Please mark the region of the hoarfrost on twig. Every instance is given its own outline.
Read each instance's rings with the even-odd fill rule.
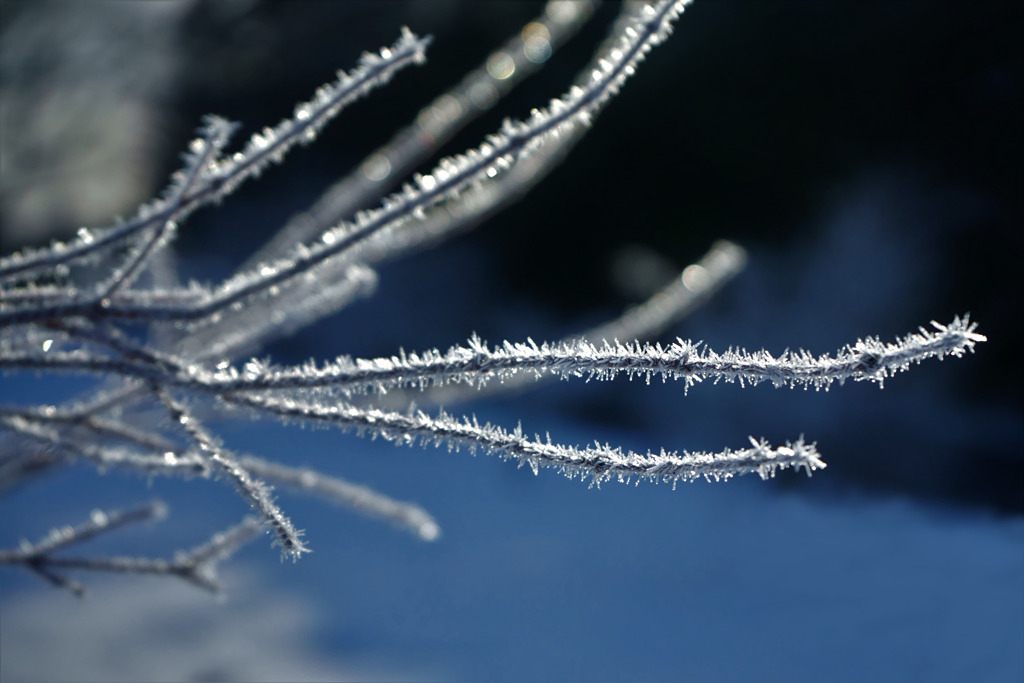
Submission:
[[[662,0],[650,6],[627,5],[608,42],[567,92],[521,121],[510,120],[474,148],[438,160],[431,171],[397,183],[474,116],[467,103],[491,86],[487,106],[545,60],[591,15],[592,4],[552,5],[457,86],[422,110],[415,122],[362,163],[308,212],[295,218],[244,266],[219,283],[180,282],[166,260],[179,229],[194,210],[227,196],[299,144],[307,144],[343,108],[386,82],[404,66],[423,63],[429,41],[403,28],[399,38],[296,105],[292,116],[255,134],[237,153],[226,152],[237,125],[216,116],[206,116],[164,193],[127,220],[103,229],[82,229],[75,241],[0,258],[0,372],[92,373],[108,381],[80,400],[60,405],[0,405],[0,493],[76,461],[152,475],[225,478],[256,514],[170,560],[134,557],[68,558],[61,551],[126,525],[163,516],[160,502],[123,512],[96,510],[85,523],[54,530],[44,540],[0,553],[0,564],[17,565],[77,594],[84,589],[64,573],[79,570],[176,575],[208,590],[218,590],[216,564],[268,528],[286,556],[296,558],[308,549],[272,495],[271,484],[331,500],[395,525],[427,541],[440,537],[440,523],[415,502],[397,500],[339,476],[229,450],[208,426],[217,418],[245,413],[277,420],[324,424],[405,445],[424,444],[491,454],[532,468],[551,468],[592,482],[723,480],[748,473],[767,479],[781,469],[802,469],[808,474],[826,467],[815,445],[800,437],[779,447],[749,436],[750,446],[713,453],[663,450],[639,453],[602,443],[577,447],[441,410],[430,414],[413,403],[447,406],[486,392],[511,391],[545,378],[607,380],[617,377],[682,381],[684,390],[705,380],[822,390],[849,380],[878,383],[929,358],[961,357],[986,339],[966,315],[890,342],[863,338],[830,355],[713,349],[680,339],[666,345],[652,340],[727,284],[747,262],[743,248],[723,240],[670,284],[618,318],[559,341],[486,343],[474,335],[465,345],[383,357],[281,366],[251,354],[375,291],[375,264],[452,236],[516,200],[559,163],[638,68],[647,53],[666,39],[688,0]]]

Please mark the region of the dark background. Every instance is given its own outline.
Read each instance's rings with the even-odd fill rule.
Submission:
[[[701,386],[683,398],[677,386],[566,384],[473,407],[509,426],[521,418],[529,431],[556,430],[565,418],[584,442],[594,433],[636,448],[741,448],[749,433],[779,442],[803,432],[818,443],[830,467],[809,482],[791,475],[762,486],[811,506],[881,501],[900,525],[902,504],[1018,524],[1024,511],[1024,407],[1021,400],[1019,265],[1024,254],[1022,106],[1024,95],[1024,10],[1019,2],[702,2],[688,7],[667,44],[655,49],[570,157],[527,197],[478,229],[440,248],[384,267],[378,296],[267,351],[279,363],[350,353],[364,357],[459,343],[474,331],[490,341],[556,338],[613,316],[637,297],[612,276],[621,255],[642,244],[680,270],[723,236],[747,247],[751,265],[721,296],[666,335],[705,340],[714,348],[804,348],[824,354],[867,334],[891,338],[968,311],[990,340],[966,359],[926,363],[877,387],[848,385],[825,394]],[[410,2],[29,3],[4,1],[3,251],[125,214],[161,187],[202,115],[213,112],[244,123],[242,136],[277,121],[363,51],[393,42],[401,25],[434,37],[426,66],[412,68],[331,123],[322,136],[225,202],[197,213],[180,232],[182,273],[204,279],[224,277],[295,211],[302,209],[541,9],[539,2]],[[537,74],[445,148],[450,154],[475,145],[507,116],[519,118],[566,90],[619,9],[607,3],[584,30]],[[456,500],[482,511],[490,503],[468,478],[431,483],[392,471],[375,484],[403,486],[432,510]],[[551,472],[524,482],[515,473],[494,475],[518,497],[531,485],[576,505]],[[865,550],[882,555],[923,541],[920,533],[898,531]],[[367,642],[395,644],[390,622],[365,622]],[[915,590],[901,584],[876,593],[890,605]],[[938,582],[942,590],[961,591],[968,570]],[[414,634],[441,610],[420,605]],[[885,529],[891,522],[873,506],[868,516]],[[472,473],[484,463],[448,455]],[[808,604],[796,591],[793,624]],[[266,438],[244,447],[262,452],[276,442]],[[91,204],[113,185],[111,205]],[[511,518],[493,532],[516,535]],[[93,184],[88,192],[71,191],[84,178]],[[914,614],[911,632],[932,617]],[[729,515],[725,502],[705,514]],[[370,480],[374,467],[351,466]],[[458,543],[447,521],[445,542]]]

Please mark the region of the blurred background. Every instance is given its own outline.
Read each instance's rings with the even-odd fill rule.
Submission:
[[[967,359],[928,363],[877,387],[852,384],[826,393],[698,385],[685,397],[677,385],[556,383],[467,407],[481,417],[581,445],[597,438],[637,450],[742,447],[748,435],[816,441],[830,467],[810,480],[788,472],[774,480],[669,487],[605,485],[599,492],[544,471],[538,476],[491,459],[370,443],[349,435],[255,423],[218,425],[229,447],[319,468],[419,502],[437,516],[445,536],[431,545],[295,495],[279,498],[316,551],[297,565],[279,566],[264,542],[253,543],[228,566],[228,606],[159,579],[87,579],[95,599],[82,604],[9,570],[0,573],[0,672],[18,679],[233,680],[271,679],[724,680],[1019,680],[1024,673],[1024,440],[1016,272],[1024,251],[1022,174],[1023,10],[1016,2],[701,2],[693,3],[561,167],[519,202],[465,236],[383,267],[377,296],[266,350],[277,363],[450,346],[476,332],[487,340],[555,339],[615,316],[725,237],[749,250],[748,269],[712,302],[664,335],[728,346],[830,352],[867,334],[886,340],[969,311],[990,340]],[[545,8],[541,2],[34,2],[5,0],[0,26],[0,213],[4,254],[128,214],[162,188],[204,113],[243,122],[242,137],[278,121],[364,51],[394,42],[401,25],[434,37],[427,60],[343,114],[315,142],[183,226],[178,244],[183,277],[225,277],[282,225]],[[83,468],[31,484],[5,497],[0,548],[85,517],[89,510],[159,497],[171,504],[170,521],[98,543],[95,552],[163,554],[198,542],[244,514],[243,504],[221,484],[100,476]],[[443,149],[455,153],[565,91],[605,35],[620,6],[604,2],[589,23],[540,70]],[[3,379],[2,401],[47,402],[87,383],[11,375]]]

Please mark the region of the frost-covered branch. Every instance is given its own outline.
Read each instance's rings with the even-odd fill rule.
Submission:
[[[825,466],[813,444],[806,444],[802,438],[783,447],[773,448],[765,442],[750,438],[753,447],[735,451],[728,449],[714,454],[664,451],[642,454],[598,443],[584,448],[557,444],[548,439],[526,437],[521,425],[510,431],[488,423],[481,424],[474,418],[456,418],[442,411],[436,418],[419,411],[402,414],[340,403],[322,405],[291,400],[246,396],[236,396],[233,401],[262,413],[294,420],[323,423],[383,438],[399,445],[421,444],[447,447],[451,450],[467,449],[474,454],[479,451],[530,466],[536,475],[540,467],[554,467],[569,477],[589,478],[596,486],[614,477],[621,482],[647,480],[677,483],[703,478],[718,481],[749,473],[757,473],[763,480],[772,477],[778,469],[803,468],[808,474]]]
[[[162,390],[157,390],[158,399],[168,408],[172,422],[178,423],[194,443],[198,451],[207,458],[234,483],[239,492],[261,516],[274,532],[284,555],[296,560],[302,553],[310,551],[300,539],[302,534],[283,513],[271,497],[269,487],[255,477],[230,453],[223,448],[216,440],[184,406]]]
[[[390,190],[457,133],[482,114],[492,108],[508,93],[535,72],[590,19],[596,6],[593,0],[550,0],[540,14],[515,31],[505,44],[495,50],[476,68],[472,70],[454,87],[440,95],[420,111],[409,125],[395,134],[388,142],[368,155],[351,174],[331,187],[312,207],[289,220],[288,224],[248,260],[246,266],[253,267],[286,256],[297,244],[309,242],[353,215],[359,209],[374,205],[382,194]],[[423,226],[418,226],[417,233],[423,232]]]
[[[188,551],[179,553],[171,560],[136,557],[80,558],[55,557],[53,553],[67,546],[83,542],[131,523],[162,519],[168,511],[163,503],[155,502],[142,507],[122,512],[95,510],[90,514],[90,520],[77,526],[53,529],[45,539],[34,545],[25,541],[16,550],[0,551],[0,565],[20,565],[44,579],[79,596],[85,595],[84,586],[62,574],[63,570],[85,570],[124,573],[168,575],[177,576],[207,590],[218,592],[222,589],[216,579],[216,565],[261,532],[262,524],[254,518],[250,517],[223,532],[216,534],[207,542]]]
[[[561,342],[570,343],[582,340],[592,341],[625,339],[646,340],[653,338],[684,318],[704,303],[742,271],[746,263],[746,251],[741,247],[726,240],[718,240],[700,260],[686,267],[679,276],[653,294],[645,301],[629,308],[620,316],[591,329],[567,337]],[[484,396],[502,393],[506,394],[536,385],[537,381],[557,376],[550,373],[520,372],[490,383],[452,382],[420,388],[393,390],[374,397],[374,403],[382,407],[404,407],[412,404],[450,406]]]
[[[125,511],[105,512],[97,509],[92,512],[88,521],[73,527],[69,526],[51,530],[50,534],[43,540],[35,544],[26,544],[13,554],[19,557],[29,558],[47,555],[72,545],[88,541],[102,534],[109,533],[127,525],[144,521],[159,520],[166,517],[167,509],[163,503],[157,501],[141,507]],[[10,557],[5,554],[4,558]]]
[[[523,373],[537,377],[549,374],[565,379],[610,380],[622,373],[631,379],[642,376],[648,383],[654,377],[684,381],[686,389],[707,379],[753,385],[768,381],[777,387],[827,389],[835,382],[870,381],[882,385],[885,379],[929,358],[960,357],[988,338],[976,332],[977,326],[966,314],[945,325],[932,321],[933,330],[920,329],[890,344],[876,337],[859,340],[831,356],[787,351],[776,357],[766,350],[751,352],[730,349],[719,353],[691,341],[678,340],[670,345],[608,342],[599,345],[583,339],[552,343],[508,342],[492,347],[475,336],[464,346],[451,347],[445,354],[436,350],[372,359],[353,359],[344,356],[319,368],[314,363],[277,369],[253,358],[241,370],[232,366],[210,370],[202,364],[186,366],[172,358],[100,358],[85,352],[54,353],[47,356],[10,354],[0,359],[0,368],[43,369],[118,374],[225,396],[234,393],[333,388],[347,395],[372,391],[383,394],[398,388],[426,389],[451,383],[466,383],[478,389],[493,380],[504,381]]]
[[[642,377],[648,382],[654,377],[684,381],[687,388],[706,379],[753,385],[768,381],[777,387],[827,389],[835,382],[872,381],[882,385],[885,379],[929,358],[960,357],[988,338],[974,331],[978,328],[966,314],[945,325],[932,321],[933,330],[921,329],[889,344],[877,338],[861,339],[832,355],[815,356],[807,351],[785,352],[776,357],[766,350],[751,352],[730,349],[719,353],[691,341],[678,340],[670,345],[608,342],[599,345],[582,339],[552,343],[505,343],[492,347],[474,336],[466,346],[452,347],[446,352],[401,353],[390,358],[354,359],[343,357],[320,368],[312,364],[274,369],[253,358],[242,370],[232,367],[208,371],[198,365],[187,368],[188,376],[161,376],[159,368],[122,361],[88,361],[69,356],[57,359],[57,367],[95,371],[111,370],[147,378],[160,377],[163,382],[224,395],[238,392],[334,388],[348,395],[370,391],[382,393],[405,387],[423,389],[453,383],[466,383],[478,388],[493,380],[503,381],[523,372],[534,377],[550,374],[564,379],[609,380],[622,373],[629,378]]]
[[[412,533],[425,541],[435,541],[441,534],[441,529],[437,521],[423,508],[413,503],[395,500],[369,488],[307,468],[290,467],[251,456],[241,456],[238,461],[242,466],[255,475],[290,488],[296,489],[354,509],[365,515],[387,521]]]
[[[81,230],[76,241],[70,244],[56,243],[48,249],[20,252],[0,260],[0,280],[27,275],[40,269],[50,269],[87,256],[126,239],[139,232],[171,222],[181,222],[196,208],[220,200],[249,178],[256,176],[271,162],[280,162],[294,144],[311,142],[322,128],[346,106],[389,81],[397,71],[411,64],[423,64],[430,38],[419,38],[404,28],[400,37],[393,46],[381,49],[379,54],[364,53],[357,68],[349,73],[339,70],[337,80],[318,89],[313,99],[296,105],[293,117],[253,135],[243,151],[226,158],[219,155],[234,128],[232,124],[218,117],[207,117],[199,139],[190,145],[185,168],[174,176],[162,199],[141,207],[133,220],[102,231]]]

